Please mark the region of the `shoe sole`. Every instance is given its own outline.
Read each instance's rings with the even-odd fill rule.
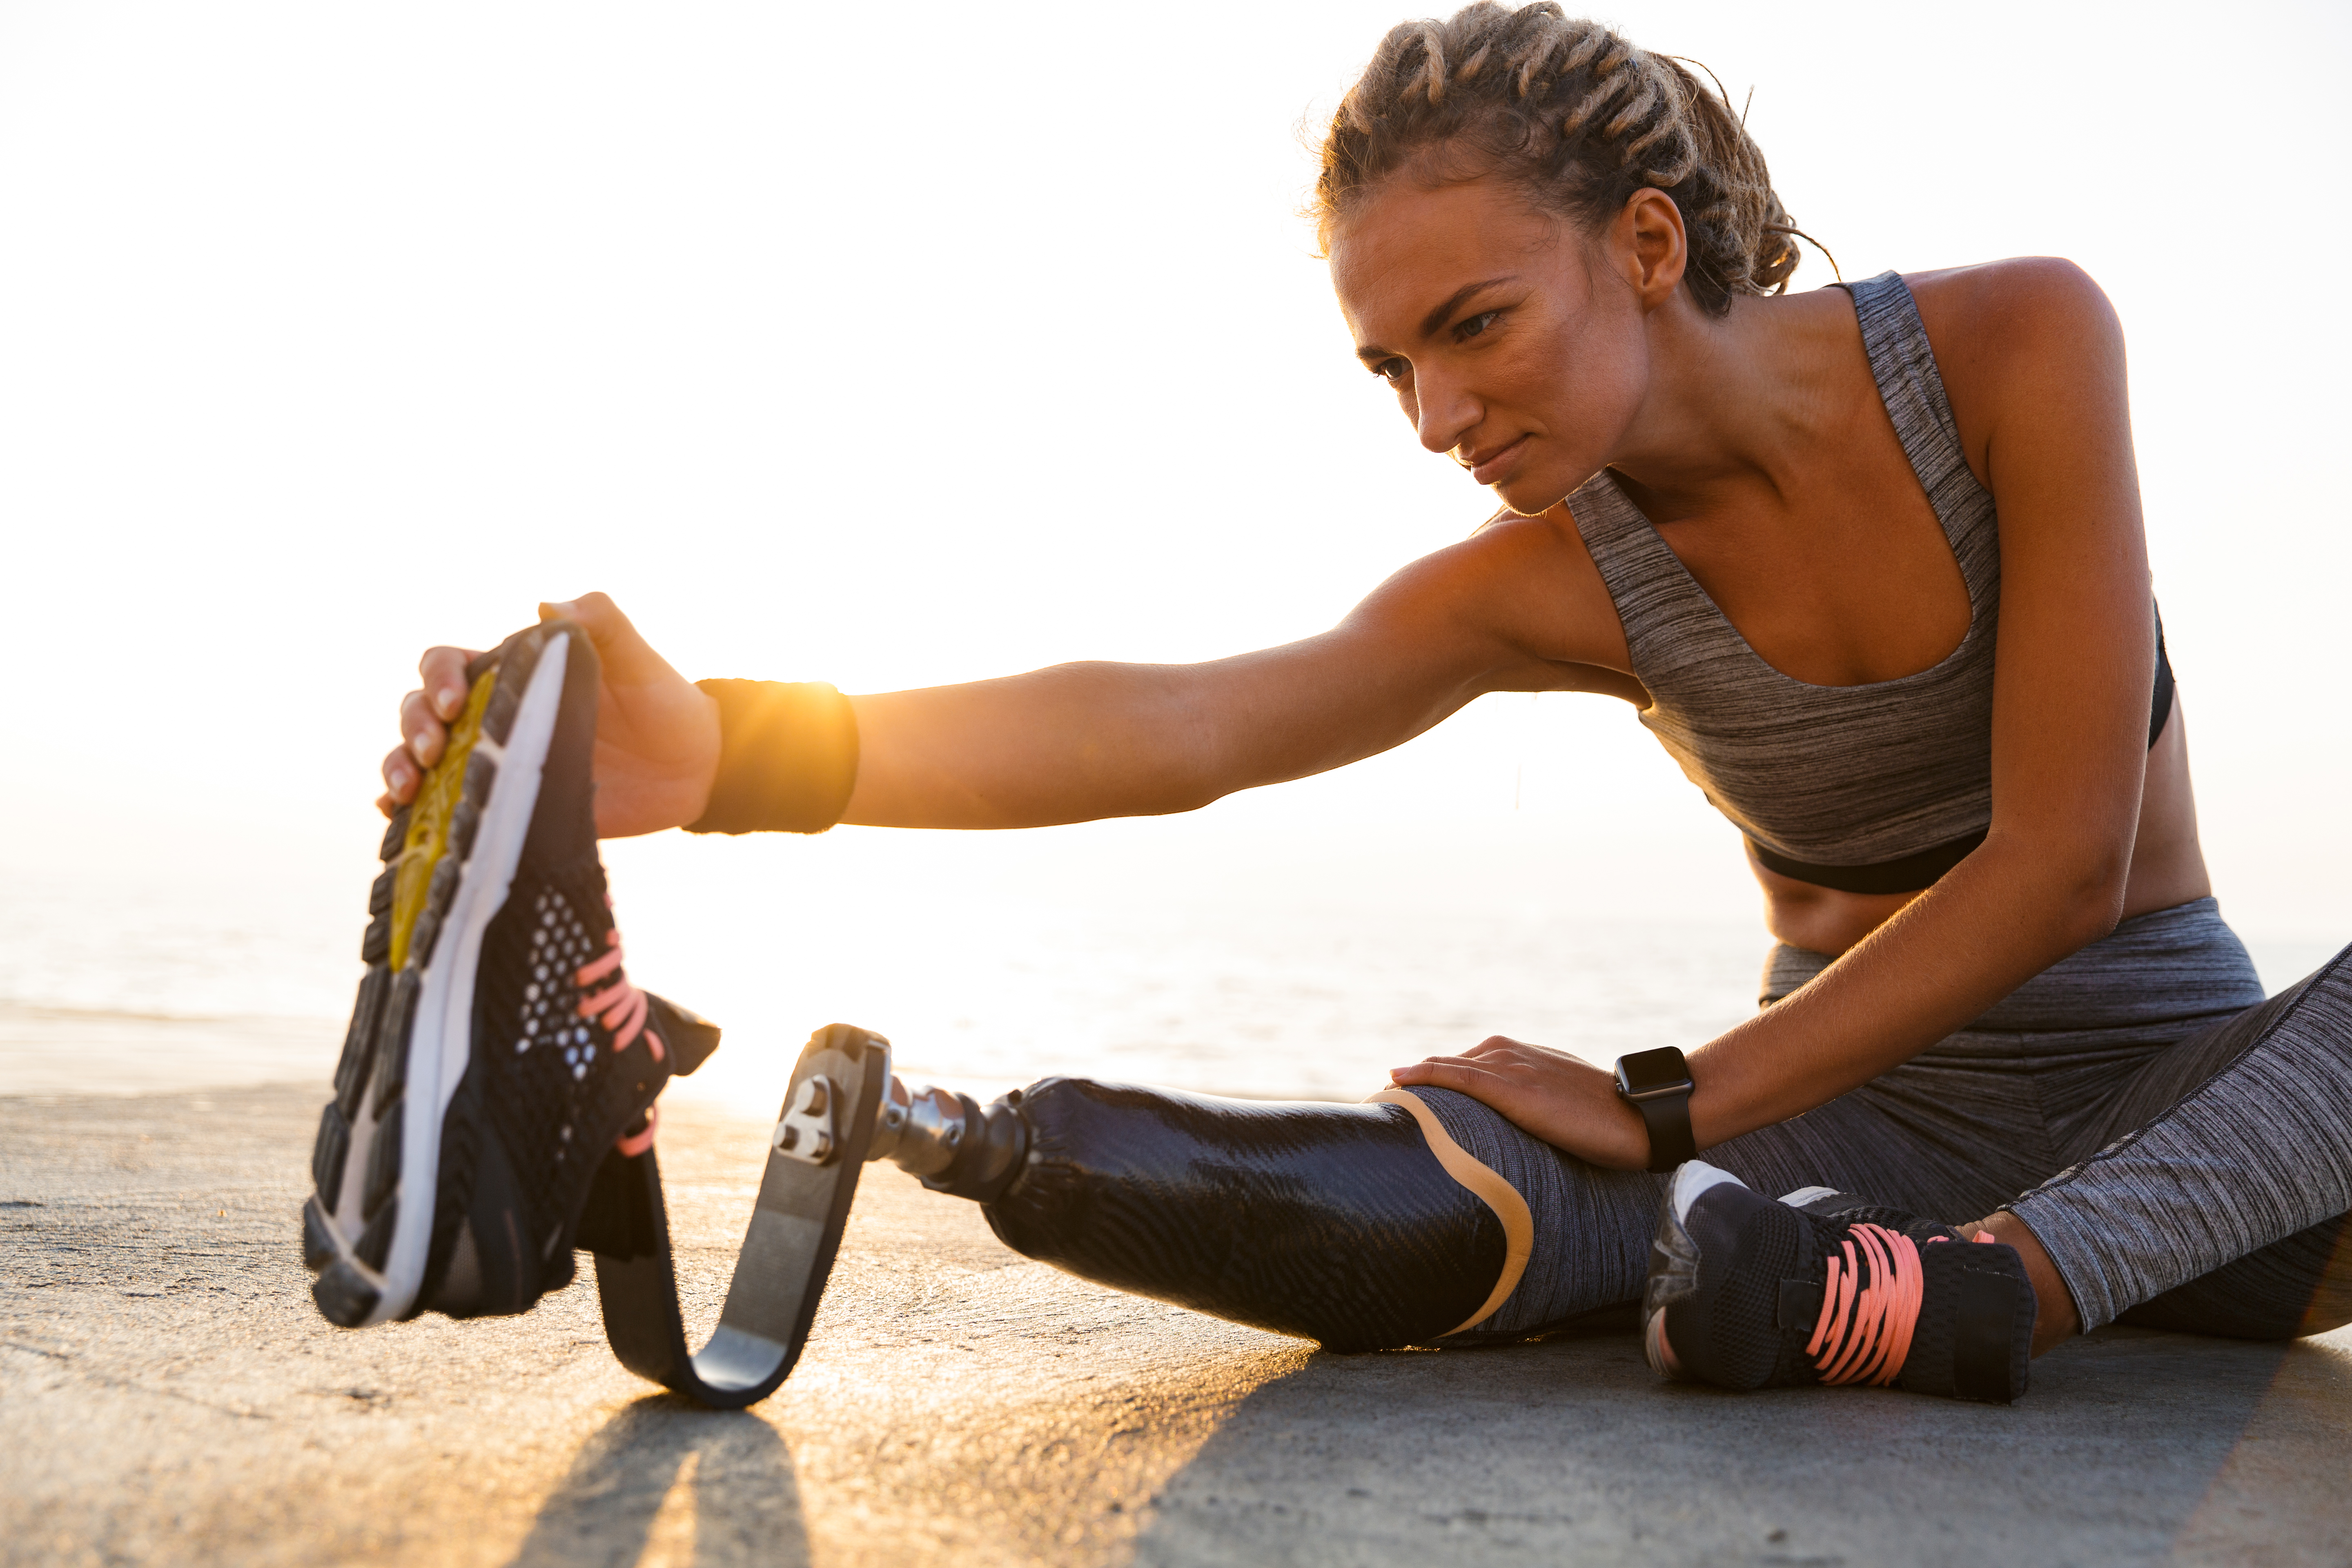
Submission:
[[[336,1077],[336,1096],[324,1107],[313,1156],[314,1192],[304,1208],[304,1254],[319,1310],[332,1322],[352,1329],[415,1315],[431,1246],[445,1115],[470,1058],[475,977],[484,934],[508,898],[532,819],[561,704],[570,634],[523,640],[507,650],[496,669],[479,676],[446,753],[386,833],[362,957],[367,963]]]

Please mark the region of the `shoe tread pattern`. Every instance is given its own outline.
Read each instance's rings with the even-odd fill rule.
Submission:
[[[370,1218],[354,1250],[355,1256],[370,1268],[382,1272],[397,1224],[399,1206],[396,1197],[390,1197]]]
[[[392,982],[387,966],[372,963],[362,977],[334,1077],[335,1102],[346,1121],[356,1112],[365,1081],[368,1059]]]
[[[455,728],[467,748],[455,805],[438,834],[434,813],[412,803],[394,811],[378,847],[383,868],[370,886],[362,957],[366,965],[335,1074],[335,1097],[325,1109],[313,1153],[314,1195],[304,1205],[305,1264],[318,1274],[313,1294],[326,1317],[347,1327],[364,1321],[382,1296],[342,1252],[331,1213],[341,1194],[354,1118],[363,1099],[371,1099],[373,1128],[368,1141],[359,1216],[365,1222],[352,1252],[372,1270],[383,1267],[397,1223],[407,1066],[424,976],[462,876],[496,773],[471,745],[492,696],[509,690],[507,729],[510,731],[515,670],[501,668],[501,679],[468,699],[467,711]],[[398,941],[402,887],[422,881],[422,896],[404,942]],[[427,773],[428,791],[445,773],[438,768]]]
[[[323,1269],[339,1257],[339,1247],[318,1196],[314,1194],[305,1201],[302,1213],[303,1226],[302,1251],[305,1267],[314,1274]]]
[[[323,1109],[313,1151],[312,1170],[314,1187],[318,1194],[329,1196],[340,1192],[350,1136],[350,1127],[337,1101],[330,1100]]]

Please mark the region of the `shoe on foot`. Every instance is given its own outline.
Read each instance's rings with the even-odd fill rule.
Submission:
[[[470,694],[438,762],[385,833],[361,957],[367,965],[313,1152],[314,1193],[303,1208],[304,1254],[321,1313],[342,1327],[362,1327],[437,1310],[457,1317],[520,1312],[573,1277],[572,1239],[592,1178],[609,1148],[633,1153],[651,1142],[654,1101],[673,1072],[692,1070],[717,1043],[717,1030],[629,982],[595,845],[591,776],[600,663],[584,630],[559,620],[518,634],[469,668]]]
[[[1852,1225],[1873,1224],[1906,1236],[1919,1246],[1933,1241],[1957,1242],[1967,1240],[1956,1228],[1927,1219],[1902,1208],[1881,1204],[1817,1184],[1783,1194],[1779,1202],[1807,1214]]]
[[[1779,1203],[1754,1193],[1727,1173],[1695,1160],[1678,1168],[1664,1196],[1643,1306],[1644,1354],[1658,1373],[1732,1388],[1864,1383],[2007,1405],[2023,1394],[2036,1305],[2016,1250],[1984,1238],[1971,1245],[1946,1226],[1825,1189],[1805,1189]]]

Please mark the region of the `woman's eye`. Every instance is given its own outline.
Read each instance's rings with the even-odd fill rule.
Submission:
[[[1380,362],[1370,367],[1371,374],[1391,385],[1399,384],[1409,372],[1408,363],[1400,358],[1391,358]]]
[[[1502,312],[1498,310],[1489,310],[1474,316],[1463,321],[1457,329],[1457,337],[1465,339],[1475,337],[1490,328]]]

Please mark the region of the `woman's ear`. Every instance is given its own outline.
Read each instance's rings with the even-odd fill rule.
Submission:
[[[1680,210],[1666,192],[1647,186],[1632,195],[1611,228],[1610,246],[1615,266],[1638,296],[1645,311],[1654,310],[1671,299],[1684,279],[1688,259],[1687,237]]]

